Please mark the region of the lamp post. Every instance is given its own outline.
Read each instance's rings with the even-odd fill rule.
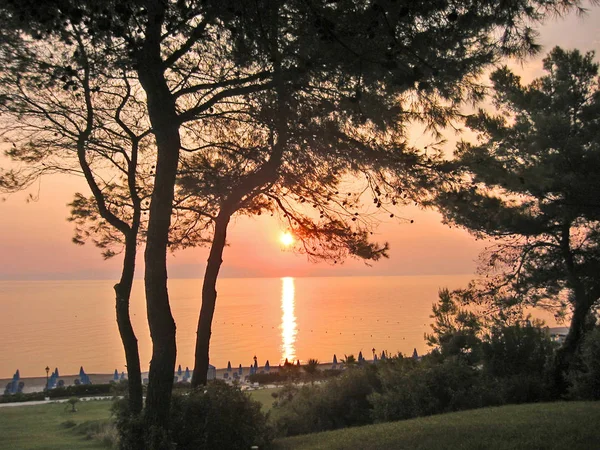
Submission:
[[[46,392],[48,392],[49,380],[49,373],[50,369],[47,365],[45,369],[46,373]]]

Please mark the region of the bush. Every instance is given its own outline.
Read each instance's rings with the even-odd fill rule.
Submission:
[[[489,336],[482,345],[484,370],[493,376],[502,377],[510,377],[523,374],[540,376],[544,375],[553,356],[554,344],[545,330],[537,326],[522,326],[518,325],[494,328]]]
[[[485,385],[482,375],[478,370],[469,365],[461,358],[447,358],[441,363],[425,359],[420,362],[409,359],[398,358],[390,361],[380,366],[379,375],[382,386],[380,391],[372,394],[369,399],[373,406],[372,416],[374,422],[380,422],[404,419],[472,408],[501,403],[501,399]]]
[[[240,449],[246,450],[255,445],[262,449],[271,442],[271,431],[267,424],[267,418],[261,411],[261,404],[253,400],[238,388],[230,386],[223,382],[218,381],[212,383],[203,390],[196,390],[187,395],[173,394],[171,427],[172,439],[177,449],[210,449],[225,448],[233,450]]]
[[[5,394],[0,397],[0,403],[24,402],[35,401],[43,401],[45,398],[45,392],[36,392],[32,393],[24,394],[25,393]]]
[[[53,389],[48,392],[48,396],[53,399],[58,398],[65,398],[85,396],[103,396],[112,395],[113,384],[93,384],[85,385],[79,384],[81,385],[76,385]]]
[[[119,446],[120,450],[137,450],[145,447],[143,445],[145,437],[145,425],[142,416],[132,414],[129,408],[129,400],[126,396],[114,400],[111,410],[112,415],[114,418],[114,424],[118,438]]]
[[[286,386],[279,392],[278,399],[273,410],[275,424],[278,434],[286,436],[329,430],[351,426],[362,425],[371,423],[371,412],[372,407],[368,399],[374,388],[378,384],[375,366],[369,365],[363,368],[344,371],[342,375],[332,379],[325,384],[319,385],[298,387],[292,386]]]
[[[574,398],[589,400],[600,400],[600,327],[596,327],[587,334],[584,339],[579,354],[578,368],[571,374],[572,382],[571,394]]]

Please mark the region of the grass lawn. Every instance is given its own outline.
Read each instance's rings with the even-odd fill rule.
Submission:
[[[67,405],[63,403],[0,408],[0,449],[23,450],[53,450],[104,449],[102,443],[97,440],[88,438],[82,428],[86,428],[88,421],[107,420],[110,415],[110,407],[112,403],[111,400],[79,402],[76,406],[78,411],[74,413],[66,409]],[[74,428],[72,423],[68,424],[69,420],[75,424]]]
[[[270,388],[268,389],[262,389],[253,391],[249,391],[251,398],[259,402],[263,405],[262,410],[264,413],[270,410],[275,400],[272,396],[273,393],[280,390],[280,388]]]
[[[275,448],[280,450],[289,449],[307,450],[312,449],[399,449],[424,450],[459,449],[463,450],[486,449],[513,450],[522,449],[533,450],[600,449],[600,402],[580,402],[560,403],[516,405],[467,411],[404,421],[381,424],[307,435],[278,440]]]

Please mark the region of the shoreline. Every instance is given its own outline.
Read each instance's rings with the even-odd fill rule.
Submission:
[[[46,376],[41,377],[21,377],[19,381],[24,382],[23,393],[27,393],[40,392],[44,390],[46,385]],[[89,373],[88,375],[92,384],[106,384],[113,381],[114,373],[109,374],[105,373]],[[69,386],[74,385],[74,381],[79,378],[79,374],[72,374],[68,375],[62,375],[57,378],[64,381],[65,386]],[[227,368],[216,369],[216,379],[224,380],[224,374],[227,373]],[[4,392],[4,388],[8,383],[12,382],[12,378],[0,378],[0,387]],[[325,363],[319,363],[319,370],[331,369],[333,362],[327,362]],[[270,366],[270,373],[277,373],[280,366]],[[249,367],[243,367],[243,377],[249,374]],[[148,371],[142,372],[142,379],[148,378]],[[264,366],[258,366],[258,372],[264,371]],[[235,372],[239,369],[232,367],[231,373]],[[338,367],[342,366],[338,362]],[[177,371],[175,375],[177,378]]]

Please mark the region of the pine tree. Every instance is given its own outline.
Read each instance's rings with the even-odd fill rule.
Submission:
[[[468,119],[468,126],[480,135],[477,144],[461,143],[458,147],[456,164],[462,167],[465,183],[444,193],[439,199],[446,221],[464,226],[479,237],[496,239],[498,243],[484,254],[482,271],[492,278],[476,287],[474,297],[493,303],[502,310],[528,305],[561,307],[570,306],[572,316],[568,334],[554,361],[557,393],[565,392],[565,375],[586,330],[586,319],[600,298],[600,184],[597,174],[600,170],[600,93],[598,79],[598,64],[593,61],[593,51],[582,55],[578,50],[567,51],[555,47],[544,60],[546,75],[523,86],[519,77],[505,67],[493,72],[494,101],[500,112],[495,115],[482,111]]]

